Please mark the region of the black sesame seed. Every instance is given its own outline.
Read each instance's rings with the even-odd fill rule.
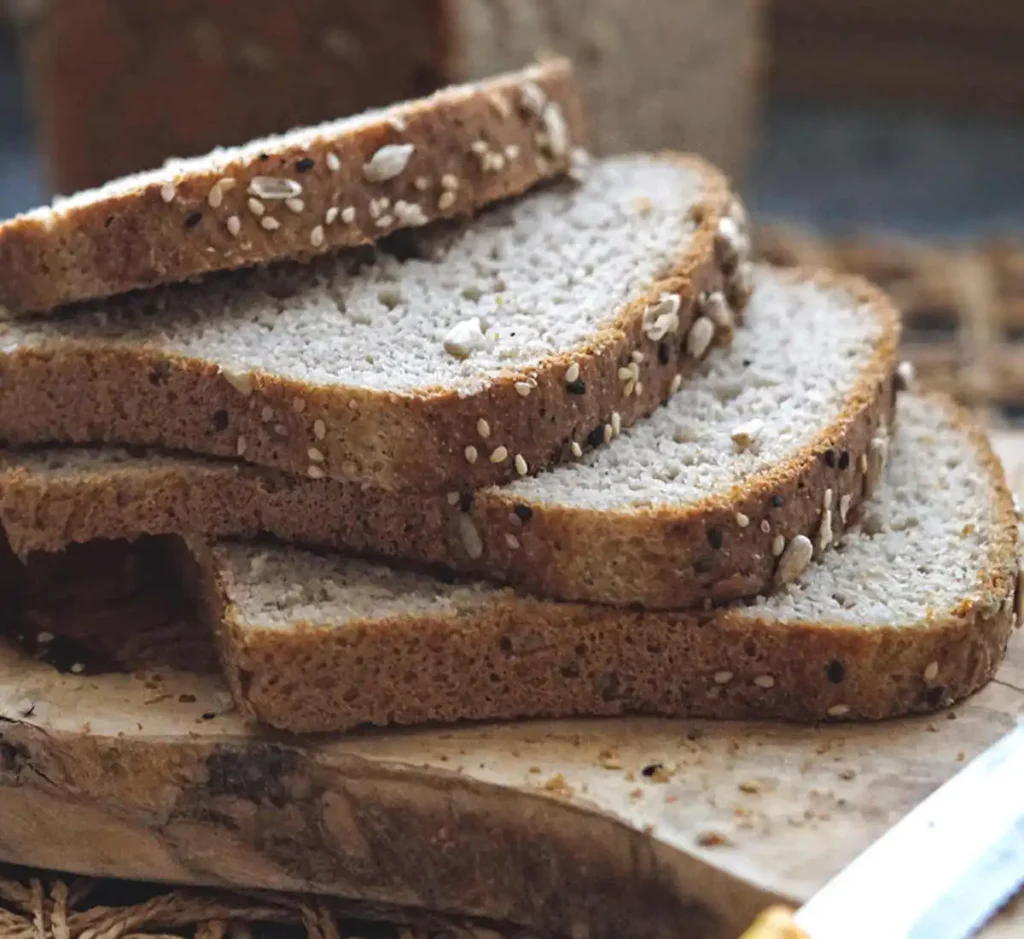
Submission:
[[[827,465],[831,468],[835,468],[837,464],[837,457],[834,449],[829,448],[824,452],[823,457]]]
[[[202,213],[198,211],[188,214],[186,221],[186,227],[190,229],[195,227],[202,221]]]
[[[604,425],[600,424],[593,429],[587,436],[587,442],[590,446],[595,447],[602,445],[604,441]]]
[[[575,381],[569,382],[566,385],[567,390],[570,394],[579,395],[583,395],[586,390],[585,382],[581,379],[576,379]]]
[[[205,712],[201,715],[203,720],[213,720],[216,716],[216,712]]]
[[[746,358],[742,360],[742,363],[743,367],[748,367],[752,364],[752,360],[747,358]]]
[[[827,679],[832,683],[837,684],[841,683],[844,679],[845,675],[845,668],[841,662],[837,660],[833,660],[827,665],[825,670]]]
[[[670,359],[670,346],[666,343],[660,343],[658,347],[658,360],[661,365],[667,365]]]
[[[473,492],[467,492],[460,495],[459,506],[462,512],[467,512],[471,509],[473,502]]]
[[[307,172],[313,169],[315,165],[315,161],[308,156],[297,161],[296,166],[296,171],[303,173]]]
[[[773,495],[771,500],[773,507],[777,508],[781,508],[784,502],[783,497],[779,495]]]
[[[663,768],[662,764],[658,763],[652,763],[643,767],[641,771],[643,776],[647,778],[653,777],[657,772]]]
[[[938,707],[941,703],[945,694],[945,690],[944,686],[936,686],[929,689],[926,696],[929,706],[934,707]]]
[[[838,466],[841,471],[847,469],[850,463],[850,455],[849,451],[845,450],[840,453]]]
[[[710,528],[707,532],[707,539],[712,548],[716,550],[721,549],[724,541],[722,531],[716,528]]]
[[[259,154],[259,160],[264,162],[269,160],[271,158],[270,157],[268,153],[263,153]]]
[[[522,504],[517,504],[514,508],[514,512],[524,523],[532,519],[533,511],[528,505]]]

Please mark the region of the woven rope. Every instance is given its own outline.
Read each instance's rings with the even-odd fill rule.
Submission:
[[[992,409],[994,417],[1019,423],[1024,411],[1024,244],[1005,241],[993,241],[960,248],[944,248],[932,244],[888,237],[861,237],[830,241],[788,226],[768,226],[757,232],[757,251],[761,259],[786,266],[829,267],[838,271],[860,274],[889,292],[904,315],[904,345],[907,358],[914,363],[922,386],[947,390],[967,405]]]

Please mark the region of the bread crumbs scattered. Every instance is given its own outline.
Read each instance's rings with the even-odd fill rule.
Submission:
[[[739,788],[742,792],[750,794],[756,794],[760,792],[760,785],[755,781],[744,781],[739,784]]]
[[[934,723],[929,723],[927,726],[928,731],[935,733],[937,733],[939,730],[938,726]]]
[[[841,770],[838,775],[840,779],[850,781],[848,780],[853,780],[856,776],[856,772],[851,769]]]
[[[644,790],[641,788],[634,788],[630,793],[630,797],[633,802],[641,800],[644,796]]]
[[[709,832],[700,832],[697,837],[697,842],[700,847],[715,847],[727,844],[728,842],[725,836],[717,832]]]
[[[573,788],[568,784],[563,775],[559,773],[549,778],[544,784],[543,789],[548,792],[565,797],[573,795]]]
[[[528,767],[528,773],[533,774],[540,774],[542,770],[539,766],[533,766]]]
[[[636,774],[633,770],[626,772],[624,779],[629,782],[636,782]]]
[[[601,767],[611,770],[616,770],[624,768],[621,758],[611,750],[602,750],[598,755],[598,762]]]

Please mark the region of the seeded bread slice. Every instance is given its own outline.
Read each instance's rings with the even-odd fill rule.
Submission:
[[[218,633],[226,673],[238,703],[253,719],[294,732],[336,731],[364,724],[640,713],[728,718],[879,719],[953,703],[992,677],[1020,610],[1016,522],[1001,468],[985,439],[951,403],[908,396],[901,398],[900,422],[886,476],[857,529],[847,532],[842,544],[773,597],[702,614],[634,612],[534,600],[479,583],[450,584],[418,572],[276,546],[227,542],[198,552],[205,582],[205,608]]]
[[[367,244],[396,229],[420,226],[432,220],[470,214],[495,201],[525,192],[539,181],[567,172],[573,147],[585,143],[583,108],[570,63],[558,59],[474,84],[454,86],[428,97],[182,160],[171,160],[161,169],[125,177],[20,216],[0,226],[0,304],[13,316],[70,303],[279,259],[312,257],[340,247]]]
[[[172,532],[245,537],[266,531],[282,539],[437,564],[515,584],[544,597],[670,609],[755,595],[806,563],[843,529],[852,510],[875,483],[884,461],[898,338],[898,318],[886,300],[861,281],[818,275],[780,273],[760,268],[743,327],[666,406],[598,450],[512,486],[429,497],[352,483],[292,479],[224,463],[99,450],[10,453],[0,479],[0,515],[15,550],[56,549],[71,541]],[[617,424],[600,422],[585,427],[576,440],[598,442],[617,433]],[[504,442],[491,428],[491,438],[476,438],[483,457]],[[652,356],[638,365],[643,382],[658,365]]]
[[[62,318],[15,321],[0,334],[0,437],[13,442],[113,442],[162,446],[249,461],[317,479],[331,477],[432,492],[503,482],[548,465],[616,411],[626,425],[663,402],[715,343],[727,340],[750,285],[745,218],[721,175],[699,159],[667,155],[614,158],[591,165],[578,184],[568,179],[488,211],[470,223],[438,226],[364,254],[350,251],[304,265],[282,265],[212,276],[201,284],[162,288],[78,310]],[[625,368],[636,378],[619,380]]]

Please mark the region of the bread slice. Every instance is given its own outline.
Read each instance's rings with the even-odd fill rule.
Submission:
[[[725,718],[876,719],[947,705],[973,691],[993,675],[1020,609],[1016,522],[1000,466],[985,438],[948,402],[904,395],[887,474],[857,529],[847,532],[842,544],[773,597],[702,614],[634,612],[534,600],[479,583],[447,583],[418,572],[276,546],[227,542],[199,552],[207,613],[217,627],[224,665],[237,702],[251,717],[285,731],[308,732],[343,730],[360,725],[636,712]]]
[[[733,316],[722,291],[741,309],[749,280],[745,219],[720,173],[694,157],[619,157],[591,165],[579,183],[567,180],[497,207],[469,223],[436,227],[378,249],[374,257],[351,251],[304,265],[283,265],[218,275],[199,285],[179,285],[111,301],[59,318],[11,322],[0,338],[0,437],[16,443],[104,441],[154,445],[243,459],[316,479],[331,477],[432,492],[504,482],[548,465],[617,412],[625,425],[656,408],[714,344],[731,336]],[[635,381],[617,377],[625,367],[635,368]]]
[[[450,87],[429,97],[183,160],[171,160],[161,169],[125,177],[20,216],[0,226],[0,304],[13,316],[66,304],[278,259],[311,257],[340,247],[367,244],[394,230],[472,213],[497,200],[523,193],[537,182],[568,171],[573,147],[585,143],[583,108],[570,63],[558,59],[475,84]]]
[[[884,298],[860,281],[805,274],[781,274],[759,269],[745,320],[731,347],[708,359],[701,375],[682,388],[665,407],[603,447],[541,475],[499,488],[426,496],[355,483],[290,479],[232,465],[157,455],[143,457],[100,451],[8,454],[8,467],[0,476],[0,514],[15,550],[55,549],[68,542],[173,532],[245,537],[264,531],[286,540],[412,559],[506,580],[543,597],[670,609],[755,595],[778,577],[777,556],[806,558],[808,538],[819,550],[845,526],[849,514],[878,477],[883,461],[898,337],[897,316]],[[599,441],[616,433],[615,425],[587,424],[575,439]],[[477,439],[484,455],[503,438]],[[640,362],[645,382],[652,362]]]

